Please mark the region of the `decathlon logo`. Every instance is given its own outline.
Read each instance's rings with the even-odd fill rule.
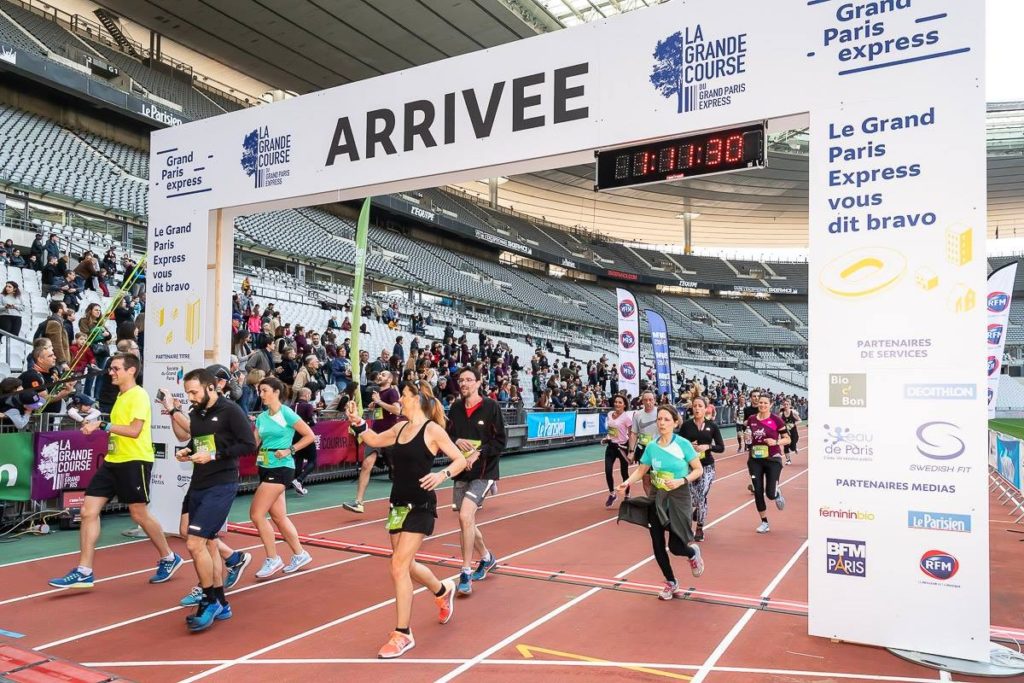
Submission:
[[[1010,298],[1006,292],[990,292],[987,302],[987,308],[989,312],[996,313],[1000,313],[1006,310],[1009,305]]]
[[[847,576],[866,577],[866,542],[857,540],[838,539],[828,538],[826,542],[827,573]]]
[[[959,570],[959,563],[956,557],[947,552],[939,550],[929,550],[922,555],[919,566],[922,572],[929,577],[935,579],[942,581],[950,580]]]
[[[252,131],[243,139],[243,154],[241,158],[241,166],[247,175],[254,178],[254,187],[259,188],[276,185],[281,185],[290,174],[292,135],[288,134],[272,136],[267,125]]]
[[[925,457],[936,460],[949,460],[957,458],[965,452],[966,448],[964,441],[958,436],[960,428],[953,423],[942,421],[932,421],[921,424],[916,431],[918,443],[917,451]]]
[[[620,369],[620,373],[624,379],[629,380],[633,380],[637,375],[637,370],[635,365],[631,362],[623,363]]]
[[[626,298],[619,303],[619,309],[620,315],[624,318],[629,318],[634,315],[637,309],[635,303],[632,299]]]
[[[673,33],[657,43],[652,55],[654,62],[649,80],[654,88],[665,98],[675,98],[678,113],[731,105],[733,96],[745,92],[746,83],[737,77],[746,72],[747,34],[743,33],[723,37],[713,36],[705,37],[703,27],[699,24]]]
[[[987,328],[988,345],[999,345],[1002,341],[1004,326],[1000,324],[989,324]]]
[[[631,349],[635,346],[636,342],[636,337],[631,331],[627,330],[622,333],[620,337],[620,342],[623,348],[627,349]]]

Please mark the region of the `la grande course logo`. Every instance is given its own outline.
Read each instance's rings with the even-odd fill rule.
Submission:
[[[652,56],[654,60],[650,81],[654,88],[665,98],[675,97],[678,113],[731,105],[733,96],[745,92],[746,83],[738,77],[746,72],[747,34],[743,33],[724,37],[711,36],[706,39],[702,28],[701,24],[673,33],[657,43]]]
[[[273,136],[266,125],[251,131],[243,140],[243,152],[240,163],[247,176],[254,177],[254,187],[259,188],[275,185],[281,185],[290,174],[292,135],[288,134]]]

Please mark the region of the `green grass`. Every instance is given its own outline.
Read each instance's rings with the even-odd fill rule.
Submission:
[[[1014,418],[998,418],[989,420],[989,429],[1024,440],[1024,419]]]

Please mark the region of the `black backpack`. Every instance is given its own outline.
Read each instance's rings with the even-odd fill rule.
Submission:
[[[39,339],[45,337],[45,333],[46,327],[48,323],[52,319],[48,318],[39,324],[35,331],[32,339],[34,341]]]

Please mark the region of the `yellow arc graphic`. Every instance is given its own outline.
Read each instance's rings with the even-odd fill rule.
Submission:
[[[860,297],[872,295],[885,289],[902,278],[906,269],[906,257],[892,249],[877,247],[867,247],[853,250],[834,259],[825,266],[820,275],[820,281],[825,288],[836,295],[846,297]]]
[[[535,653],[544,654],[565,659],[605,664],[615,668],[619,668],[677,680],[692,680],[691,676],[638,666],[630,665],[597,658],[527,645],[520,644],[515,647],[522,657],[526,659],[535,659]]]

